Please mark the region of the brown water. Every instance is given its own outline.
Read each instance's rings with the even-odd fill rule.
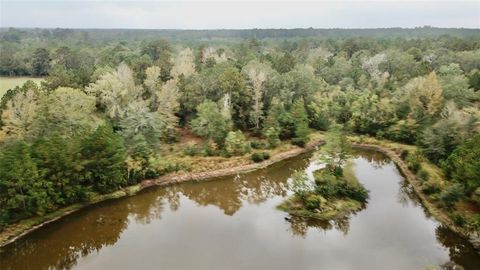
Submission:
[[[285,219],[288,215],[274,208],[291,193],[288,189],[288,178],[294,170],[306,170],[310,173],[319,167],[309,160],[310,155],[305,155],[276,164],[266,169],[234,177],[228,177],[208,182],[188,183],[167,187],[151,188],[135,196],[103,203],[80,211],[35,232],[5,248],[0,255],[0,269],[209,269],[416,269],[453,261],[469,269],[479,269],[480,257],[467,242],[428,216],[393,163],[377,152],[362,152],[354,159],[356,176],[370,191],[370,199],[365,209],[347,219],[331,223],[297,219]]]

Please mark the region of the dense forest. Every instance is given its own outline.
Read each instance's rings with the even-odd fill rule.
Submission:
[[[227,158],[252,154],[251,159],[256,162],[269,158],[268,151],[288,142],[303,148],[308,142],[312,133],[340,125],[351,134],[370,136],[418,146],[418,151],[405,154],[405,158],[414,172],[423,180],[422,190],[448,209],[461,200],[480,206],[480,31],[473,29],[445,29],[425,27],[413,29],[324,30],[320,29],[213,31],[22,29],[1,29],[0,34],[0,75],[45,77],[41,86],[31,82],[10,90],[2,97],[0,107],[0,228],[24,218],[45,214],[67,205],[88,200],[97,194],[104,194],[172,171],[189,170],[166,158],[165,150],[188,136],[202,137],[202,144],[188,144],[183,154],[187,156],[219,156]],[[435,182],[419,165],[424,158],[441,167],[448,181]],[[480,217],[469,220],[457,215],[456,222],[480,229]]]

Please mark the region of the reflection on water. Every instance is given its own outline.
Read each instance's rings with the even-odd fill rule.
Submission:
[[[355,172],[360,181],[370,190],[370,200],[365,209],[348,218],[328,222],[291,217],[274,208],[289,194],[288,179],[294,170],[306,170],[310,173],[321,165],[309,162],[310,155],[304,155],[252,173],[205,182],[180,184],[164,188],[158,187],[149,189],[135,196],[103,203],[80,211],[33,233],[3,249],[0,255],[0,269],[224,269],[419,269],[427,265],[438,265],[452,260],[470,270],[480,264],[480,255],[465,241],[430,218],[418,202],[412,190],[399,173],[394,164],[381,153],[370,151],[357,151],[354,156]]]

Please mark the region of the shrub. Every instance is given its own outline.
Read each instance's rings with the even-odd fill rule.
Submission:
[[[464,196],[464,190],[463,186],[457,183],[448,187],[440,193],[439,199],[448,207],[451,207],[459,200]]]
[[[300,147],[306,147],[304,146],[308,143],[309,139],[308,137],[303,137],[299,138],[293,138],[291,141],[292,144]]]
[[[441,188],[440,187],[436,182],[431,181],[427,181],[421,185],[423,186],[421,187],[423,192],[428,195],[434,194],[440,192]]]
[[[316,187],[315,192],[320,195],[326,198],[350,198],[362,202],[366,202],[369,196],[368,191],[361,185],[357,183],[353,182],[346,181],[343,177],[339,176],[335,176],[326,170],[322,170],[322,171],[314,173],[315,177]]]
[[[417,173],[421,166],[422,156],[418,151],[408,155],[406,159],[407,164],[408,168],[414,172],[415,173]]]
[[[274,148],[278,145],[280,141],[279,136],[279,132],[277,128],[271,127],[265,130],[264,134],[267,140],[268,144],[268,145],[270,148]]]
[[[200,150],[195,146],[197,145],[189,143],[185,148],[183,151],[184,154],[190,156],[195,156],[199,154],[200,152]]]
[[[164,175],[171,172],[177,172],[184,169],[187,169],[185,165],[174,161],[170,161],[165,159],[156,159],[151,161],[151,168],[157,176]]]
[[[270,154],[267,152],[256,152],[251,155],[251,160],[257,163],[262,161],[267,160],[270,158]]]
[[[405,149],[401,151],[400,157],[402,160],[406,160],[407,156],[408,158],[409,152],[409,151]]]
[[[465,217],[461,214],[457,212],[454,212],[451,216],[452,219],[455,225],[462,227],[465,225],[466,221]]]
[[[251,147],[251,148],[256,149],[263,149],[267,148],[267,146],[264,142],[257,140],[255,140],[250,143]]]
[[[430,175],[429,174],[426,170],[422,169],[420,169],[417,174],[418,178],[423,182],[428,181]]]
[[[230,131],[227,135],[226,139],[225,140],[225,149],[229,155],[242,155],[250,151],[250,146],[246,140],[246,139],[244,135],[241,131]]]
[[[305,197],[304,202],[305,207],[309,210],[313,210],[318,209],[321,205],[324,200],[325,202],[325,200],[322,196],[312,193]]]

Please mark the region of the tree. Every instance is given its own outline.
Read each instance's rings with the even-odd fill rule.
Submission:
[[[79,140],[80,136],[73,138],[64,138],[60,136],[52,136],[49,138],[38,138],[33,144],[31,148],[31,156],[44,180],[48,183],[49,189],[45,190],[55,205],[68,205],[79,201],[83,201],[87,199],[87,193],[88,189],[85,184],[89,173],[84,171],[84,160],[80,158],[80,149]]]
[[[244,135],[241,131],[229,131],[225,139],[225,149],[229,155],[242,155],[249,152],[250,150],[250,146]]]
[[[143,54],[147,54],[160,69],[160,77],[163,82],[167,81],[171,79],[170,72],[172,68],[173,64],[171,62],[171,53],[172,51],[171,46],[168,41],[160,39],[161,40],[155,40],[148,43],[143,46],[141,53]]]
[[[86,92],[96,97],[98,102],[105,110],[108,117],[115,121],[118,121],[125,116],[129,104],[130,104],[142,95],[141,91],[139,87],[135,85],[132,71],[126,64],[122,64],[113,72],[105,74],[97,81],[86,88]]]
[[[41,104],[44,97],[43,93],[35,89],[31,88],[16,93],[10,100],[6,102],[5,107],[2,111],[2,125],[0,138],[5,138],[7,137],[19,139],[30,139],[34,138],[36,129],[35,126]]]
[[[38,113],[38,120],[37,128],[44,130],[40,133],[47,134],[57,133],[71,137],[78,133],[89,133],[96,129],[103,121],[96,113],[96,104],[95,97],[90,96],[78,89],[61,87],[52,92],[46,97],[42,103]]]
[[[307,174],[303,171],[295,171],[291,177],[291,181],[290,186],[295,195],[304,200],[306,196],[314,190],[314,186],[312,182],[308,178]]]
[[[468,194],[471,194],[480,187],[480,134],[478,134],[467,140],[454,150],[447,159],[444,166],[446,173],[449,178],[462,184],[466,189]]]
[[[195,73],[194,53],[193,53],[192,49],[188,48],[185,48],[178,53],[174,59],[174,63],[171,71],[171,75],[175,78],[177,78],[181,75],[187,77]]]
[[[289,54],[288,52],[283,54],[283,56],[279,57],[277,56],[274,60],[272,64],[273,68],[279,72],[280,73],[285,73],[291,71],[295,65],[296,60],[294,56],[290,53]]]
[[[250,113],[250,118],[255,127],[258,131],[260,127],[260,123],[263,118],[263,101],[265,89],[264,83],[267,81],[269,71],[271,74],[271,68],[267,65],[252,61],[248,65],[243,68],[244,73],[248,79],[252,93],[253,104],[252,105],[252,109]]]
[[[422,120],[426,117],[433,117],[437,115],[440,111],[444,104],[443,91],[438,81],[436,74],[433,72],[428,75],[424,77],[418,77],[411,80],[405,87],[405,93],[403,94],[409,101],[411,113],[414,118],[418,120]]]
[[[0,149],[0,185],[0,224],[37,214],[42,214],[48,209],[53,207],[47,195],[47,191],[50,187],[42,178],[34,161],[31,156],[29,146],[25,143],[20,141]]]
[[[337,125],[332,125],[326,135],[325,140],[325,145],[321,149],[320,155],[318,156],[318,160],[326,164],[328,170],[332,173],[336,175],[341,174],[343,165],[350,156],[350,149],[351,147],[343,130],[341,126]]]
[[[191,121],[191,126],[194,133],[205,138],[209,140],[213,140],[217,145],[223,146],[224,140],[228,132],[231,128],[231,123],[221,112],[217,104],[211,101],[207,101],[197,106],[197,117]]]
[[[294,120],[295,126],[295,138],[293,142],[298,145],[303,147],[309,140],[308,136],[310,132],[308,125],[308,116],[305,108],[303,99],[299,99],[294,102],[290,114]]]
[[[38,76],[43,76],[48,75],[48,73],[50,69],[50,55],[48,51],[44,48],[38,48],[33,54],[32,61],[33,75]]]
[[[454,102],[449,102],[441,113],[441,117],[437,122],[427,129],[424,130],[419,142],[425,155],[434,162],[437,163],[447,158],[450,153],[459,145],[469,138],[475,135],[480,127],[480,114],[473,111],[458,110]]]
[[[439,81],[442,88],[444,96],[446,100],[453,100],[459,107],[463,107],[471,104],[471,103],[475,98],[474,90],[470,88],[468,78],[464,76],[463,72],[458,64],[451,64],[449,65],[440,67],[439,72]]]
[[[111,127],[104,125],[98,127],[95,132],[92,133],[81,141],[81,148],[80,155],[84,162],[84,170],[87,176],[87,183],[93,186],[95,190],[101,193],[107,193],[117,189],[126,184],[126,178],[125,176],[126,170],[124,162],[125,160],[126,154],[122,139],[114,133]]]
[[[124,118],[119,122],[122,129],[121,133],[128,142],[137,135],[142,135],[148,143],[152,146],[156,145],[162,136],[166,135],[167,126],[169,125],[168,121],[155,111],[151,111],[147,104],[145,102],[137,101],[129,105]]]
[[[267,139],[269,147],[273,148],[277,146],[280,140],[279,141],[280,130],[281,128],[279,122],[277,118],[279,110],[280,110],[280,106],[277,99],[274,99],[272,102],[271,107],[268,112],[267,115],[266,119],[264,123],[263,134]]]

